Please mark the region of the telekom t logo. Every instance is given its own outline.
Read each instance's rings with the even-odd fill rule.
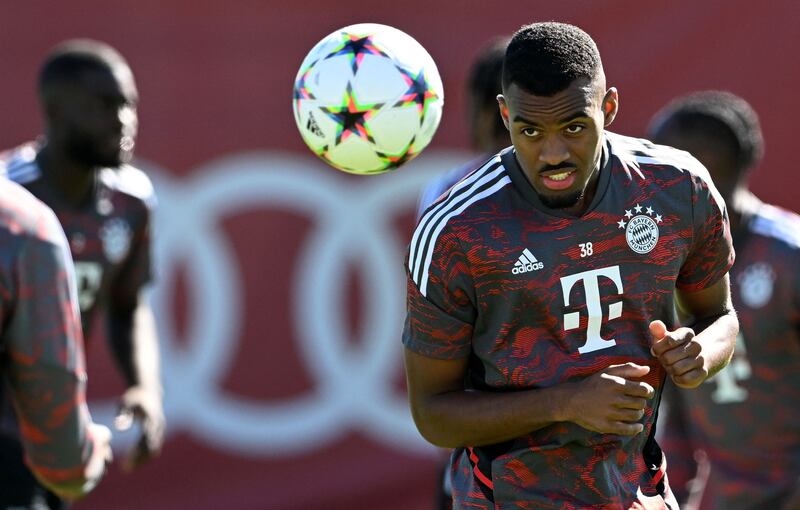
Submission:
[[[583,346],[578,349],[581,354],[607,348],[616,344],[615,339],[605,340],[600,336],[603,314],[598,281],[601,276],[610,279],[616,286],[618,294],[623,294],[623,289],[619,266],[612,266],[579,273],[561,278],[565,306],[569,306],[569,298],[571,290],[576,282],[583,281],[588,315],[587,338]],[[564,313],[564,330],[568,331],[579,327],[580,317],[580,312]],[[622,313],[622,301],[610,303],[608,314],[608,320],[619,318]]]

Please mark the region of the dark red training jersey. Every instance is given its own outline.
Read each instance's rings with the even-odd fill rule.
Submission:
[[[657,390],[643,417],[644,432],[632,437],[594,433],[571,422],[556,423],[506,443],[455,450],[452,462],[454,500],[457,508],[580,508],[627,509],[636,502],[665,494],[663,455],[652,437],[665,371],[650,353],[648,323],[658,318],[672,324],[675,287],[690,292],[710,287],[726,274],[734,259],[725,207],[702,165],[686,153],[637,139],[606,133],[597,192],[585,213],[578,218],[544,206],[520,168],[513,149],[507,149],[460,181],[422,216],[411,241],[408,263],[408,312],[403,335],[405,347],[427,357],[446,359],[469,357],[468,382],[472,388],[489,392],[545,388],[585,378],[609,366],[632,361],[652,368],[645,380]]]
[[[123,307],[136,306],[139,290],[151,279],[150,234],[151,211],[155,201],[152,185],[144,173],[132,166],[124,166],[119,169],[105,169],[97,173],[96,186],[90,201],[85,207],[77,208],[65,203],[57,192],[45,183],[36,160],[36,148],[32,143],[9,153],[5,162],[0,162],[0,167],[10,180],[20,183],[54,210],[68,239],[75,266],[84,334],[88,339],[95,312],[102,307],[116,306]]]

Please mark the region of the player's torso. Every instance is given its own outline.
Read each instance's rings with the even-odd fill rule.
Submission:
[[[647,469],[659,460],[643,457],[644,445],[653,426],[665,372],[650,353],[649,322],[658,318],[672,324],[676,281],[691,247],[694,232],[690,183],[673,170],[644,165],[626,169],[613,158],[603,169],[595,201],[581,218],[551,215],[536,207],[522,193],[518,175],[492,199],[480,202],[452,227],[467,255],[468,270],[474,283],[477,316],[473,334],[470,379],[477,388],[502,391],[551,386],[584,378],[609,366],[631,361],[652,367],[645,379],[658,392],[645,411],[644,432],[631,438],[593,433],[571,422],[550,425],[514,442],[498,455],[476,448],[478,457],[490,459],[496,508],[512,508],[514,501],[536,502],[546,508],[602,502],[605,508],[627,508],[639,489],[651,497],[657,490]],[[585,481],[573,487],[562,486],[565,478]]]
[[[689,427],[708,451],[713,463],[712,477],[720,485],[715,489],[719,498],[726,497],[725,508],[756,508],[757,498],[769,496],[793,483],[800,475],[800,399],[800,278],[800,220],[782,224],[774,209],[766,208],[769,218],[755,218],[747,234],[736,239],[737,260],[731,271],[732,297],[739,318],[740,330],[734,355],[729,366],[695,390],[683,393],[690,411]],[[781,236],[781,230],[790,235]]]
[[[108,192],[108,196],[99,198],[92,207],[82,210],[77,210],[66,208],[53,208],[66,234],[74,261],[78,288],[78,298],[84,325],[87,326],[99,304],[106,302],[114,281],[123,267],[130,249],[135,227],[138,221],[137,212],[125,199],[123,195]]]
[[[495,199],[478,205],[459,226],[475,287],[478,313],[473,341],[473,353],[483,361],[485,385],[496,388],[546,387],[583,377],[609,365],[630,360],[651,361],[648,322],[658,319],[671,323],[675,281],[691,244],[692,219],[689,186],[680,182],[671,185],[645,173],[643,178],[628,173],[617,165],[609,165],[608,183],[600,183],[595,204],[580,218],[548,214],[528,203],[511,184]]]
[[[54,211],[66,235],[74,262],[83,329],[86,333],[92,324],[94,315],[99,306],[107,301],[119,273],[125,268],[135,235],[146,222],[147,209],[141,199],[119,189],[120,176],[114,170],[106,169],[98,172],[94,191],[91,198],[83,205],[78,207],[65,203],[42,177],[33,155],[24,153],[10,160],[4,170],[10,179],[17,181]]]

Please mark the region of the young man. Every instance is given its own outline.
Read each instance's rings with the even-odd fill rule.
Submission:
[[[728,364],[738,327],[730,300],[727,273],[734,257],[724,205],[702,166],[687,154],[604,131],[617,114],[618,96],[614,88],[607,89],[599,53],[591,37],[576,27],[556,22],[525,26],[513,36],[505,55],[500,111],[514,144],[462,180],[423,216],[412,238],[408,263],[408,314],[403,335],[410,405],[419,430],[434,445],[455,448],[451,463],[455,508],[676,508],[665,478],[666,463],[653,437],[660,394],[667,375],[680,387],[693,388]],[[671,328],[675,304],[689,317],[688,327]]]
[[[105,44],[85,39],[63,43],[47,57],[40,72],[38,83],[46,130],[41,143],[26,145],[8,154],[0,168],[9,178],[21,184],[53,209],[65,231],[75,263],[82,323],[87,339],[98,314],[102,312],[107,322],[110,346],[128,388],[121,398],[118,426],[129,425],[133,418],[141,421],[142,437],[125,461],[125,467],[134,467],[157,453],[163,441],[164,425],[156,332],[144,291],[151,278],[150,247],[151,210],[154,203],[152,185],[143,173],[127,164],[132,155],[137,127],[137,92],[130,68],[120,54]]]
[[[0,406],[14,406],[17,420],[0,419],[0,508],[46,508],[48,495],[42,484],[63,498],[75,499],[89,492],[103,476],[106,461],[110,460],[110,431],[105,427],[93,423],[85,403],[84,355],[72,264],[64,235],[52,211],[21,187],[4,179],[0,179],[0,374],[4,382],[0,386]]]
[[[741,328],[734,357],[729,367],[692,392],[667,393],[669,408],[666,427],[662,427],[674,470],[676,494],[683,496],[687,480],[696,470],[693,454],[707,461],[700,472],[710,472],[706,487],[695,486],[695,504],[704,493],[702,509],[800,509],[800,400],[800,226],[800,216],[763,203],[747,189],[749,173],[758,163],[763,151],[762,134],[756,113],[743,99],[726,92],[706,91],[676,99],[654,117],[648,132],[654,141],[688,151],[705,165],[728,205],[737,261],[731,272],[733,301],[738,312]],[[702,485],[701,477],[694,480]]]
[[[466,89],[470,144],[473,150],[480,154],[478,158],[465,165],[456,168],[434,179],[424,188],[419,200],[417,218],[420,218],[427,208],[447,190],[477,166],[510,144],[508,132],[497,110],[497,96],[502,90],[501,80],[504,54],[509,41],[507,37],[491,39],[479,52],[477,57],[470,70]]]

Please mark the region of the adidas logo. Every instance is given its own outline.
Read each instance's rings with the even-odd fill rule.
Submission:
[[[542,269],[544,267],[543,263],[538,261],[532,253],[526,248],[515,263],[511,274],[521,274]]]
[[[324,134],[315,120],[313,116],[313,113],[309,112],[308,123],[307,121],[306,129],[311,132],[315,135],[324,138]]]

